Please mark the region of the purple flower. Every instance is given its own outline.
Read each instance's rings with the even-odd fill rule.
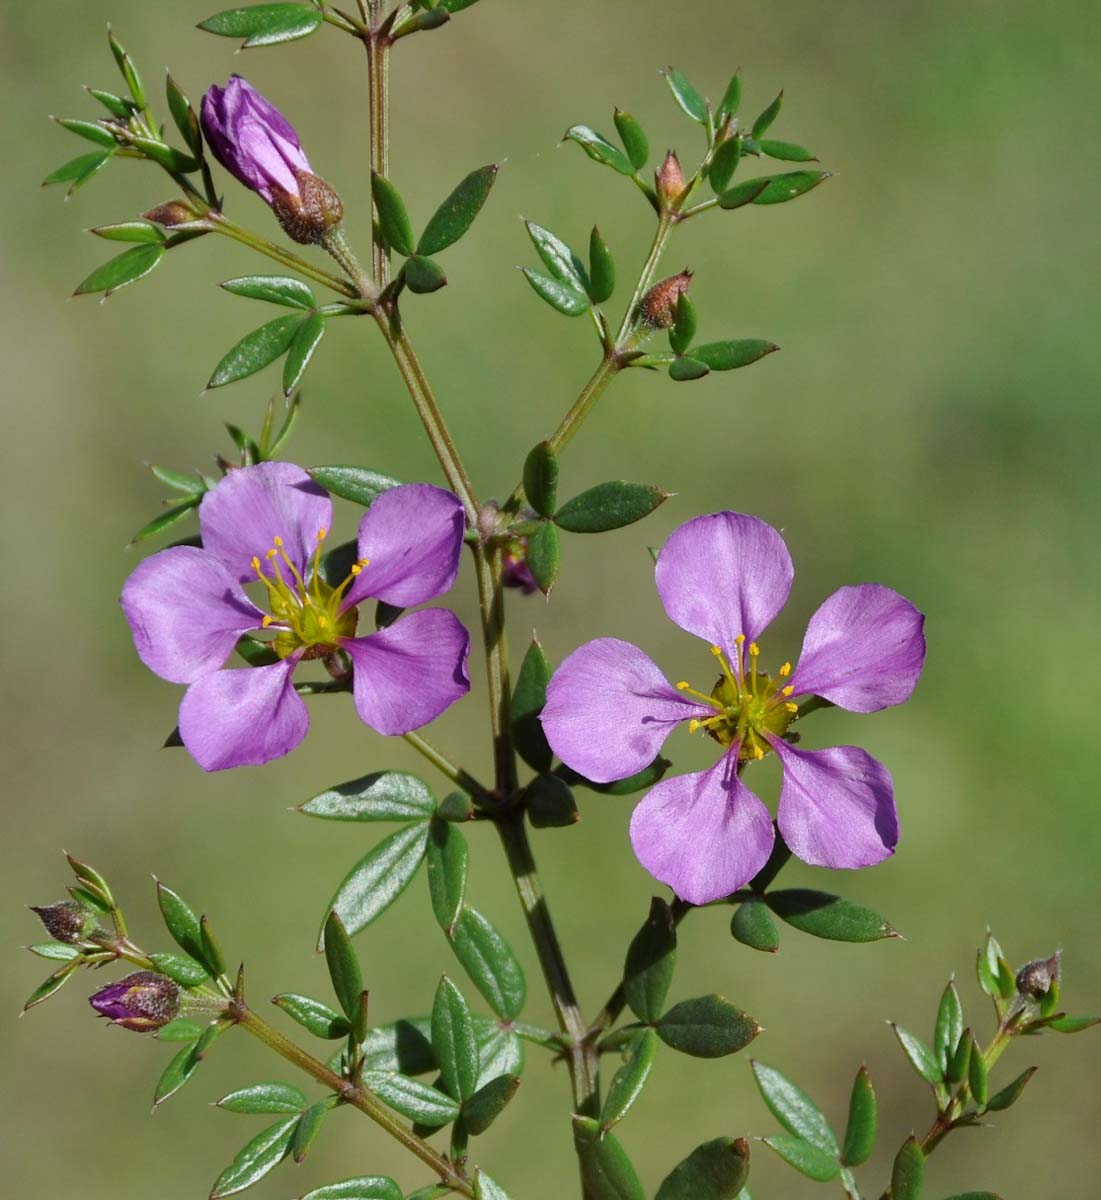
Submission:
[[[332,518],[331,499],[300,467],[280,461],[232,470],[203,500],[198,511],[203,547],[170,547],[138,565],[123,588],[122,603],[140,659],[162,679],[190,685],[179,708],[181,741],[205,771],[261,764],[288,753],[304,738],[310,719],[291,677],[299,662],[345,652],[352,661],[354,702],[362,721],[385,735],[403,734],[430,722],[468,691],[468,632],[448,609],[429,609],[406,615],[384,629],[356,637],[357,606],[370,598],[400,607],[422,604],[448,591],[456,577],[464,532],[463,506],[453,494],[428,484],[401,485],[380,495],[360,521],[357,560],[344,581],[332,587],[321,572],[321,553]],[[254,668],[223,668],[242,634],[261,629],[271,630],[278,663]],[[240,584],[262,584],[267,612],[251,602]]]
[[[703,730],[724,749],[718,762],[707,770],[661,781],[638,804],[631,821],[632,846],[643,867],[685,900],[700,905],[731,894],[759,873],[773,848],[774,832],[768,809],[740,779],[742,767],[774,750],[784,770],[776,824],[791,850],[807,863],[835,868],[870,866],[891,855],[899,837],[892,782],[887,769],[864,751],[851,745],[818,751],[797,750],[785,736],[797,713],[796,698],[816,695],[853,712],[872,712],[907,700],[917,683],[925,656],[922,614],[899,593],[875,584],[843,587],[827,599],[810,619],[796,671],[786,661],[773,677],[760,670],[757,640],[786,602],[794,574],[784,539],[768,524],[747,515],[722,512],[690,520],[672,534],[659,555],[655,575],[660,598],[671,621],[708,642],[721,675],[710,691],[697,691],[684,682],[671,686],[654,662],[637,647],[613,638],[597,639],[579,648],[563,662],[551,680],[542,720],[551,747],[567,765],[596,782],[610,782],[638,772],[651,762],[676,724],[687,719],[690,732]]]
[[[506,545],[502,551],[502,582],[505,587],[520,590],[523,595],[530,595],[537,591],[538,587],[527,560],[527,538],[520,538]]]
[[[133,1031],[144,1032],[159,1029],[174,1019],[179,1010],[180,989],[177,984],[167,977],[148,971],[138,971],[104,987],[91,996],[89,1001],[95,1011],[115,1024]]]

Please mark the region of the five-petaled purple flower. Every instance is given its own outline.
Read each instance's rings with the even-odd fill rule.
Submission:
[[[871,584],[839,588],[811,617],[795,673],[785,662],[773,678],[759,670],[757,639],[786,603],[793,577],[792,561],[781,535],[766,523],[746,515],[722,512],[693,519],[672,533],[658,557],[655,575],[659,594],[670,620],[708,642],[721,673],[710,693],[668,683],[656,664],[635,645],[608,637],[586,643],[566,659],[551,680],[542,720],[551,747],[568,766],[599,783],[625,778],[650,764],[676,723],[706,731],[725,751],[713,768],[661,781],[639,802],[631,821],[631,841],[641,865],[683,899],[699,905],[731,894],[759,873],[771,853],[775,835],[768,810],[740,779],[741,766],[774,750],[784,770],[776,824],[790,849],[808,864],[851,869],[875,864],[893,853],[899,835],[892,780],[884,765],[852,745],[817,751],[797,750],[785,736],[797,713],[797,697],[819,696],[852,712],[871,712],[904,702],[915,688],[924,660],[923,616],[908,600],[887,587]]]
[[[428,609],[405,615],[386,628],[356,637],[357,606],[372,598],[400,608],[424,603],[446,593],[456,578],[464,533],[463,506],[451,492],[426,484],[401,485],[379,495],[359,523],[358,560],[342,583],[329,584],[321,568],[322,547],[332,521],[331,499],[300,467],[280,461],[232,470],[200,503],[201,548],[181,546],[164,550],[143,561],[126,581],[121,600],[140,658],[159,677],[189,686],[179,710],[180,738],[202,768],[209,771],[264,763],[289,752],[304,738],[310,719],[291,677],[300,661],[346,653],[352,661],[354,702],[362,721],[385,735],[403,734],[429,723],[468,691],[468,632],[448,609]],[[263,629],[275,633],[271,646],[281,661],[255,668],[223,668],[241,635]],[[260,582],[266,593],[267,613],[250,601],[241,584]]]

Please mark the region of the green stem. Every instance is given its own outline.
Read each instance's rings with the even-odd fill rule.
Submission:
[[[370,149],[370,166],[373,173],[389,180],[389,125],[388,110],[389,88],[389,56],[391,41],[388,35],[375,32],[364,39],[368,60],[368,74],[370,93],[369,139]],[[372,264],[375,278],[380,287],[384,287],[390,278],[390,266],[389,251],[382,237],[377,208],[372,198]],[[378,6],[372,4],[372,19],[377,16]]]
[[[296,254],[238,225],[219,212],[211,210],[204,215],[214,230],[271,258],[282,265],[294,270],[350,299],[362,299],[360,291],[351,283],[315,266]]]
[[[463,768],[455,764],[431,743],[417,733],[408,733],[403,735],[403,740],[414,748],[452,782],[473,797],[487,796],[489,790]]]

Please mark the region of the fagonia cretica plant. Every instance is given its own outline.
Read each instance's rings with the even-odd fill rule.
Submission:
[[[536,258],[521,273],[540,302],[593,328],[592,375],[551,433],[535,441],[511,492],[490,498],[472,481],[405,319],[448,285],[447,250],[470,232],[492,193],[499,165],[481,165],[438,193],[427,222],[415,226],[401,192],[402,159],[390,151],[390,69],[413,73],[422,36],[493,10],[472,0],[358,0],[353,11],[305,0],[231,8],[199,27],[254,49],[323,34],[365,63],[370,194],[351,196],[307,150],[294,123],[241,73],[207,86],[198,106],[169,75],[163,115],[130,54],[110,32],[118,90],[88,89],[97,113],[58,122],[91,146],[46,178],[72,195],[121,158],[145,163],[132,215],[91,232],[123,248],[76,289],[106,296],[136,283],[192,242],[229,239],[255,255],[255,271],[220,284],[268,315],[196,380],[216,390],[280,363],[277,390],[255,435],[236,425],[209,473],[152,467],[173,498],[133,539],[174,538],[119,577],[121,609],[140,662],[183,693],[169,743],[191,757],[197,777],[311,753],[306,730],[345,698],[364,725],[373,763],[395,737],[423,756],[428,777],[383,768],[290,802],[339,831],[393,823],[337,884],[317,880],[319,936],[333,997],[280,992],[271,1021],[259,1013],[239,951],[226,955],[207,916],[162,881],[155,888],[172,950],[143,948],[104,873],[70,855],[70,898],[35,907],[49,939],[29,948],[54,968],[26,1003],[33,1009],[84,968],[118,967],[89,1001],[104,1021],[176,1047],[153,1090],[158,1107],[193,1079],[206,1058],[250,1034],[300,1074],[297,1082],[247,1083],[217,1100],[222,1109],[270,1118],[215,1178],[212,1200],[245,1191],[288,1160],[302,1163],[339,1108],[367,1116],[419,1174],[412,1200],[455,1195],[486,1200],[579,1194],[589,1200],[750,1200],[750,1157],[767,1153],[851,1199],[992,1198],[972,1181],[944,1182],[926,1161],[947,1136],[1013,1106],[1036,1068],[997,1078],[1003,1054],[1022,1036],[1076,1033],[1100,1022],[1065,1010],[1059,952],[1012,968],[992,934],[977,954],[977,984],[993,1004],[992,1024],[966,1011],[954,980],[940,994],[928,1040],[894,1024],[902,1051],[931,1095],[930,1123],[896,1149],[888,1178],[870,1179],[880,1102],[866,1066],[844,1064],[852,1084],[846,1126],[836,1130],[793,1078],[799,1063],[712,1067],[751,1070],[765,1107],[744,1114],[715,1106],[714,1129],[668,1129],[670,1148],[707,1135],[685,1156],[671,1148],[663,1177],[642,1179],[632,1160],[631,1115],[660,1053],[725,1059],[757,1041],[765,1023],[717,993],[671,1001],[680,924],[699,907],[723,907],[749,971],[756,951],[777,952],[784,927],[840,944],[896,938],[895,927],[861,901],[777,882],[792,857],[829,872],[870,868],[896,853],[914,795],[897,793],[888,768],[860,747],[818,743],[817,712],[834,707],[865,715],[906,703],[919,684],[927,652],[922,611],[885,581],[838,584],[812,615],[799,649],[767,634],[793,589],[794,569],[783,535],[750,511],[752,496],[698,516],[683,495],[677,528],[653,553],[655,587],[669,620],[699,641],[671,680],[645,652],[610,629],[553,664],[536,637],[513,668],[513,624],[530,630],[539,592],[551,602],[571,538],[627,529],[646,553],[636,526],[672,497],[659,485],[611,479],[559,496],[559,458],[620,373],[664,371],[676,385],[737,388],[706,377],[757,364],[778,348],[763,336],[699,339],[693,267],[665,263],[679,227],[691,221],[733,222],[807,195],[831,176],[807,148],[773,137],[784,93],[747,121],[738,71],[712,93],[669,66],[663,78],[702,155],[653,154],[641,121],[615,108],[611,133],[574,123],[563,139],[624,180],[623,201],[648,211],[653,237],[636,270],[618,264],[600,228],[577,250],[535,220],[524,224]],[[360,463],[352,440],[341,440],[341,460],[304,467],[285,455],[301,411],[301,383],[331,325],[381,335],[440,467],[437,480],[416,481]],[[533,855],[532,840],[576,824],[585,805],[634,803],[629,840],[601,853],[634,856],[653,880],[654,900],[628,947],[604,946],[610,992],[599,1009],[578,998]],[[373,1025],[367,994],[386,995],[386,962],[365,975],[354,942],[422,871],[453,971],[425,984],[423,1007],[401,1020]],[[556,1017],[554,1029],[528,1022],[525,972],[496,922],[468,901],[469,839],[491,832],[499,839]],[[547,1162],[540,1129],[526,1129],[518,1090],[528,1057],[567,1065],[562,1125],[571,1130],[576,1161]],[[302,1200],[404,1200],[389,1163],[365,1160],[351,1138],[345,1178],[313,1181]],[[458,755],[423,732],[450,707],[469,703],[471,647],[486,671],[486,740]],[[539,1163],[538,1178],[509,1180],[479,1153],[478,1137],[500,1118]],[[472,631],[451,610],[463,557],[472,560],[478,616]],[[242,188],[259,195],[275,220],[257,231],[237,220]],[[775,807],[759,797],[758,763],[775,760],[783,774]],[[334,539],[342,505],[359,523],[354,541]],[[701,771],[675,760],[702,747],[711,757]],[[133,1188],[120,1158],[114,1186]],[[782,421],[778,406],[754,418]]]

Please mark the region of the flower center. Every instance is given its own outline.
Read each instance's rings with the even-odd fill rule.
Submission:
[[[764,734],[782,738],[798,712],[798,705],[789,699],[794,689],[784,682],[791,673],[791,664],[787,661],[780,667],[775,680],[758,669],[759,648],[755,642],[748,645],[748,670],[743,663],[744,634],[736,638],[738,652],[733,666],[726,658],[720,646],[711,646],[722,673],[709,695],[696,690],[686,682],[677,683],[678,689],[691,695],[715,710],[715,715],[702,720],[692,720],[689,724],[689,733],[702,729],[724,747],[739,741],[739,761],[760,760],[772,749]]]
[[[323,529],[318,532],[308,583],[287,554],[281,537],[275,536],[273,547],[265,553],[266,564],[256,555],[251,560],[252,568],[267,590],[269,615],[263,618],[263,626],[276,632],[271,648],[283,659],[305,647],[304,658],[317,658],[336,652],[339,639],[354,636],[357,622],[357,608],[342,609],[344,592],[368,564],[367,558],[357,561],[342,582],[334,587],[325,582],[321,569],[321,550],[327,531]]]

